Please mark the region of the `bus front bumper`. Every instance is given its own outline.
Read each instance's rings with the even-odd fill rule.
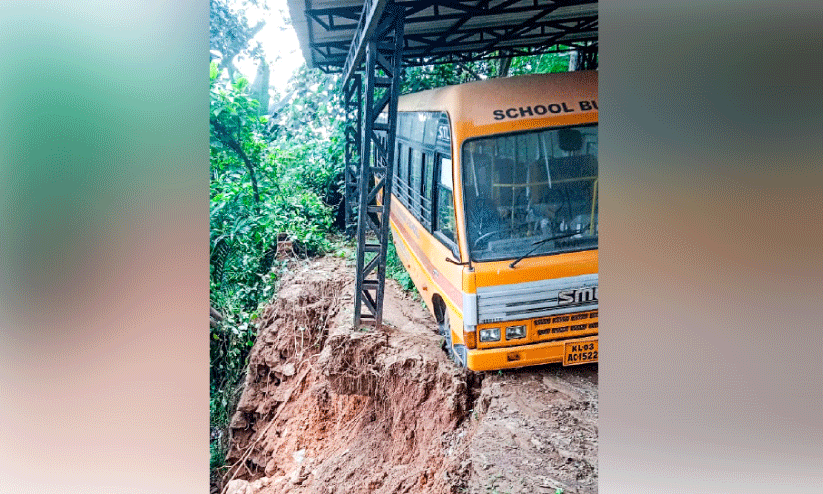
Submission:
[[[484,371],[514,368],[554,363],[563,363],[563,365],[574,365],[584,363],[596,363],[598,359],[597,351],[598,335],[585,337],[523,345],[486,349],[474,349],[467,352],[468,368],[475,371]],[[594,351],[580,352],[580,345],[586,345],[587,350],[594,349]],[[584,358],[580,360],[580,353]]]

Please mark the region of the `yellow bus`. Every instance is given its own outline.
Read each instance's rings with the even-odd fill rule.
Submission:
[[[598,265],[597,74],[594,70],[485,80],[400,96],[399,104],[390,223],[399,257],[437,321],[448,353],[458,364],[476,371],[521,367],[555,362],[571,365],[598,361]]]

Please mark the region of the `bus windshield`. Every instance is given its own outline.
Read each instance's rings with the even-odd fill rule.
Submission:
[[[527,131],[467,140],[462,147],[463,188],[469,249],[473,261],[504,260],[574,251],[596,249],[598,245],[597,164],[597,124],[582,126]]]

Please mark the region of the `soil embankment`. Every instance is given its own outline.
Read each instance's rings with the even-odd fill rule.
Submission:
[[[263,312],[257,342],[252,350],[245,388],[231,425],[232,446],[226,463],[231,466],[223,492],[230,494],[456,493],[519,492],[597,493],[597,369],[593,366],[566,368],[551,366],[499,373],[478,374],[461,371],[442,352],[435,322],[421,304],[401,292],[394,282],[387,282],[383,330],[353,330],[351,326],[353,303],[352,268],[337,258],[324,258],[303,264],[282,280],[277,299]]]

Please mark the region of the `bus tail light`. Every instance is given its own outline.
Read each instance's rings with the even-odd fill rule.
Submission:
[[[463,339],[465,344],[468,349],[474,349],[477,347],[477,343],[476,336],[477,334],[475,326],[464,326]]]

